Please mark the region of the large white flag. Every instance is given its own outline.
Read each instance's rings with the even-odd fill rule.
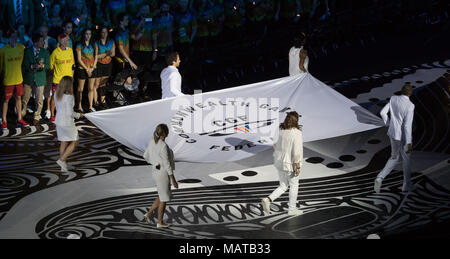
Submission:
[[[300,123],[303,127],[303,138],[305,142],[334,137],[373,129],[384,125],[382,120],[318,80],[308,73],[222,90],[189,96],[175,97],[85,114],[88,119],[107,134],[126,146],[139,151],[144,152],[156,126],[161,123],[168,124],[170,132],[166,142],[174,151],[176,161],[201,162],[219,162],[240,160],[272,147],[274,135],[287,112],[296,110],[301,116]]]

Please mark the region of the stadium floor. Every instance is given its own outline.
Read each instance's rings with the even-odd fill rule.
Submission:
[[[3,131],[0,140],[0,238],[32,238],[53,239],[68,238],[72,233],[82,238],[157,238],[290,239],[305,238],[360,239],[376,233],[382,238],[414,238],[449,237],[450,213],[450,139],[449,114],[442,110],[439,80],[450,68],[450,60],[413,66],[379,75],[369,75],[356,80],[382,82],[368,92],[358,94],[353,100],[377,115],[387,99],[399,90],[405,81],[412,82],[415,87],[413,101],[416,105],[412,165],[414,189],[406,194],[401,191],[403,177],[400,165],[384,180],[380,195],[373,192],[373,184],[376,176],[384,166],[390,154],[389,140],[385,128],[329,139],[305,143],[305,166],[301,174],[298,201],[304,214],[290,218],[286,213],[288,196],[287,192],[272,204],[272,214],[264,215],[260,201],[278,186],[276,169],[272,166],[272,149],[240,161],[210,164],[186,163],[176,163],[176,176],[181,188],[173,191],[174,197],[166,209],[165,221],[173,226],[166,229],[156,228],[156,215],[151,219],[154,224],[146,224],[142,216],[157,195],[149,167],[138,153],[113,140],[86,120],[76,122],[80,133],[80,144],[68,161],[76,168],[66,173],[61,173],[57,164],[58,150],[55,127],[50,123],[24,129],[18,128]]]

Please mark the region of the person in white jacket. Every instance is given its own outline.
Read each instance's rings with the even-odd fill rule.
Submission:
[[[263,210],[268,214],[270,214],[270,203],[282,195],[289,188],[288,216],[294,216],[301,215],[302,211],[298,209],[296,205],[297,201],[299,181],[299,177],[303,159],[303,143],[301,127],[298,125],[299,116],[297,112],[293,111],[288,113],[283,123],[280,124],[278,138],[275,139],[274,144],[274,165],[278,170],[280,184],[278,188],[273,191],[268,197],[262,199]]]
[[[146,161],[151,164],[153,169],[152,175],[157,186],[158,198],[153,203],[151,207],[144,217],[147,223],[151,224],[149,218],[156,209],[158,208],[157,219],[158,217],[157,228],[169,227],[169,225],[163,222],[163,217],[166,205],[166,202],[171,201],[170,182],[171,179],[173,186],[178,189],[178,184],[174,176],[173,171],[175,168],[174,157],[173,152],[165,142],[165,140],[169,133],[169,130],[166,124],[159,124],[156,128],[143,156]]]
[[[167,55],[166,58],[167,67],[163,69],[160,75],[161,80],[162,94],[162,99],[171,97],[180,96],[184,95],[181,90],[182,83],[182,79],[181,75],[178,70],[181,62],[178,52],[172,52]]]
[[[68,172],[68,167],[66,161],[69,156],[74,150],[78,143],[79,138],[77,129],[75,125],[74,118],[79,118],[84,116],[83,114],[74,112],[73,78],[69,76],[64,76],[61,80],[58,88],[55,94],[54,99],[57,111],[55,122],[58,141],[61,141],[60,148],[60,156],[57,162],[63,172]]]
[[[413,91],[411,85],[405,84],[402,89],[400,96],[392,96],[389,101],[380,112],[385,124],[389,126],[387,135],[389,136],[391,144],[391,156],[382,171],[378,175],[375,181],[374,188],[375,192],[379,194],[383,179],[393,170],[393,169],[400,160],[400,156],[403,161],[403,172],[404,178],[402,190],[404,192],[411,190],[411,181],[410,154],[412,150],[412,126],[415,106],[409,99]],[[390,112],[390,120],[387,114]]]

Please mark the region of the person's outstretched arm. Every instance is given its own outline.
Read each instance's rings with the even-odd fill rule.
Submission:
[[[303,132],[299,131],[299,135],[296,135],[294,141],[292,153],[292,162],[293,162],[295,166],[294,171],[295,171],[297,176],[299,175],[303,159],[303,144],[302,133]]]
[[[300,58],[299,65],[300,70],[304,72],[308,72],[307,71],[304,65],[305,65],[305,61],[307,56],[307,51],[303,49],[302,49],[299,54]]]
[[[410,153],[412,150],[412,127],[414,112],[414,106],[412,109],[408,110],[408,112],[406,116],[404,124],[405,130],[406,145],[407,143],[408,145],[408,152],[406,153]]]
[[[387,114],[389,112],[390,106],[390,102],[388,102],[383,108],[380,112],[380,114],[385,124],[385,125],[389,125],[389,118]]]
[[[162,163],[168,174],[171,180],[174,187],[178,189],[178,184],[174,176],[173,172],[169,158],[169,148],[166,144],[166,146],[162,148],[161,152],[160,156],[161,154]]]

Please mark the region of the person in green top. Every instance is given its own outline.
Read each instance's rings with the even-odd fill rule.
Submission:
[[[213,5],[212,9],[213,13],[212,23],[209,23],[210,42],[214,43],[218,41],[218,36],[222,33],[225,15],[224,17],[224,9],[223,0],[212,0]]]
[[[225,41],[230,41],[236,38],[241,40],[244,34],[243,27],[245,21],[246,15],[245,0],[237,0],[235,1],[224,1],[224,30],[223,32]]]
[[[175,29],[174,18],[172,14],[171,15],[170,5],[166,3],[162,3],[159,15],[157,19],[158,29],[158,38],[157,45],[159,49],[159,54],[163,56],[169,53],[173,50],[173,40],[172,36]]]
[[[278,21],[280,17],[284,22],[298,22],[300,18],[301,12],[300,14],[301,8],[301,4],[300,0],[278,0],[276,9],[275,20]],[[310,0],[307,0],[303,2],[307,2]]]
[[[91,19],[92,24],[98,26],[107,25],[111,24],[111,22],[106,1],[98,0],[94,0],[89,11],[91,15],[90,15],[89,19]]]
[[[131,45],[132,54],[132,58],[138,66],[144,67],[144,69],[151,70],[151,66],[152,62],[156,60],[157,56],[158,46],[157,47],[158,39],[158,27],[157,23],[156,18],[151,16],[150,6],[147,4],[143,4],[140,8],[138,13],[135,18],[131,20],[131,33],[134,38]]]
[[[188,62],[193,54],[193,49],[191,46],[196,36],[197,30],[197,21],[195,16],[191,10],[189,10],[187,2],[183,4],[181,4],[177,13],[175,13],[175,30],[174,32],[175,46],[179,53],[185,57],[183,59],[185,63]]]
[[[33,88],[36,88],[36,97],[35,101],[37,105],[37,108],[34,115],[33,125],[37,125],[41,119],[40,115],[43,107],[43,99],[44,87],[46,84],[46,72],[50,67],[50,55],[48,50],[44,48],[44,37],[40,34],[36,33],[32,35],[33,45],[25,50],[24,55],[24,59],[22,65],[24,88],[24,93],[22,101],[22,117],[26,115],[28,101],[29,101]]]
[[[274,8],[276,5],[271,6],[269,0],[247,0],[247,6],[246,4],[247,11],[248,25],[249,29],[248,34],[260,37],[266,33],[267,29],[266,20],[266,16],[271,12],[270,7]]]
[[[207,0],[192,0],[191,6],[196,10],[197,26],[196,41],[195,45],[199,48],[196,52],[200,52],[207,47],[209,38],[211,32],[210,31],[214,22],[214,2]]]

